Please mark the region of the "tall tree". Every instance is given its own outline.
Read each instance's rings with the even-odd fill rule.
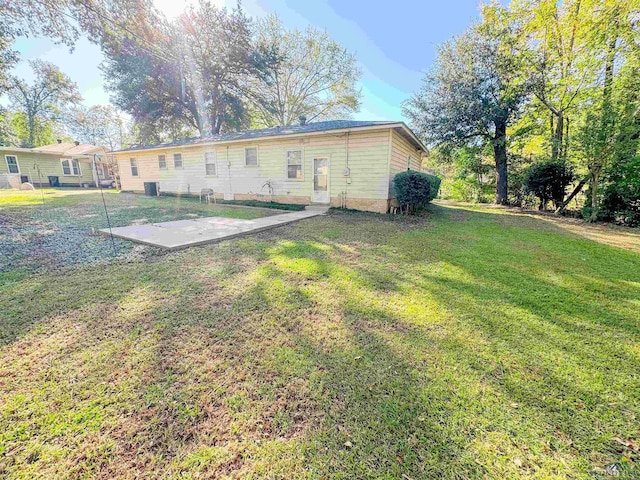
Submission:
[[[268,73],[267,81],[256,81],[251,85],[258,98],[255,104],[255,123],[264,126],[289,125],[304,116],[308,121],[337,118],[347,118],[359,109],[361,93],[357,85],[362,74],[354,54],[348,51],[330,37],[327,32],[309,26],[304,32],[297,30],[287,30],[280,19],[275,14],[258,22],[257,28],[258,42],[276,48],[280,61]]]
[[[619,124],[624,123],[633,130],[633,121],[627,122],[629,110],[628,106],[633,105],[637,96],[624,92],[630,85],[617,81],[619,72],[632,71],[640,44],[637,13],[640,8],[640,2],[636,0],[623,1],[619,0],[583,0],[581,22],[588,27],[584,34],[589,61],[581,66],[584,70],[591,71],[589,83],[584,94],[585,98],[581,103],[578,118],[580,122],[577,138],[578,161],[588,170],[588,175],[578,185],[569,198],[574,197],[588,181],[589,187],[590,220],[595,220],[599,214],[600,184],[606,180],[607,167],[622,150],[615,145],[625,136],[620,133],[631,131]],[[616,106],[616,98],[623,98],[622,107]]]
[[[34,83],[29,84],[25,81],[14,76],[9,79],[10,85],[8,94],[12,107],[25,116],[28,133],[27,146],[35,146],[38,126],[48,122],[54,122],[59,116],[62,109],[81,100],[77,86],[68,76],[64,74],[53,64],[39,60],[29,61],[35,76]]]
[[[519,115],[523,104],[529,94],[530,86],[526,78],[521,75],[521,59],[519,50],[521,42],[520,26],[509,18],[507,10],[497,5],[493,4],[482,9],[482,21],[454,40],[444,44],[439,50],[435,68],[425,76],[422,89],[405,104],[404,112],[420,135],[433,144],[447,143],[490,142],[493,149],[497,176],[496,203],[508,204],[507,157],[508,138],[506,129]]]
[[[250,100],[250,80],[262,77],[265,70],[276,60],[271,50],[258,48],[253,41],[250,20],[240,8],[229,11],[202,0],[197,7],[191,7],[176,20],[170,23],[150,5],[141,2],[135,15],[117,19],[117,28],[107,28],[95,34],[107,58],[104,68],[108,88],[113,94],[113,101],[118,107],[132,115],[142,134],[152,140],[174,134],[180,136],[195,131],[204,136],[236,129],[248,125],[248,104]]]
[[[278,60],[272,44],[256,44],[253,40],[251,21],[239,6],[231,11],[217,7],[206,0],[201,0],[198,8],[190,7],[179,18],[179,23],[182,28],[180,37],[181,55],[185,63],[185,80],[193,94],[198,113],[199,130],[203,133],[217,134],[224,130],[236,130],[248,124],[248,104],[255,95],[251,87],[255,80],[267,81],[266,73]]]
[[[74,106],[64,114],[64,123],[67,130],[73,138],[82,142],[103,146],[112,151],[120,149],[129,142],[129,129],[126,121],[112,105],[96,105],[89,107],[82,105]]]
[[[525,56],[527,62],[523,64],[522,75],[529,77],[533,80],[533,91],[538,101],[545,107],[549,114],[548,121],[550,135],[551,157],[553,161],[566,157],[568,146],[569,122],[570,114],[580,99],[580,95],[592,83],[594,70],[593,57],[589,54],[588,41],[590,23],[587,4],[589,0],[571,0],[560,2],[553,0],[521,0],[514,3],[512,13],[523,21],[528,40]]]

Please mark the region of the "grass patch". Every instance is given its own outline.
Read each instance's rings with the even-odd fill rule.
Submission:
[[[305,205],[281,203],[272,201],[246,200],[234,200],[216,199],[214,204],[245,206],[292,211],[300,211],[305,210]],[[161,193],[161,196],[166,197],[173,197],[195,199],[199,199],[199,195],[189,194]]]
[[[1,478],[149,477],[180,478],[404,478],[416,479],[592,478],[638,478],[640,426],[640,253],[584,238],[593,230],[500,210],[431,205],[425,217],[410,218],[336,212],[239,239],[164,255],[150,261],[106,262],[98,269],[88,266],[34,275],[21,270],[6,276],[0,294],[0,474]]]

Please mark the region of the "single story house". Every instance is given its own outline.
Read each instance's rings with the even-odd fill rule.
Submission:
[[[76,142],[63,142],[59,139],[56,143],[34,148],[4,147],[0,145],[0,188],[28,182],[36,186],[95,186],[99,184],[105,186],[113,184],[113,180],[106,162],[106,151],[104,147]]]
[[[270,200],[284,203],[307,204],[323,204],[383,213],[388,211],[390,201],[394,196],[391,182],[395,174],[408,169],[421,170],[422,159],[427,149],[403,122],[359,121],[342,120],[307,123],[302,119],[299,125],[269,128],[222,134],[204,138],[192,138],[169,143],[134,147],[112,153],[117,159],[122,190],[142,192],[146,182],[155,182],[158,192],[165,193],[198,195],[202,190],[211,189],[216,197],[232,200]]]

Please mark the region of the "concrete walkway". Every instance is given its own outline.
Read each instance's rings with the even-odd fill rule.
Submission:
[[[303,211],[299,211],[249,220],[236,219],[223,217],[210,217],[166,222],[144,225],[135,225],[124,227],[116,227],[112,229],[113,236],[152,246],[173,250],[181,249],[204,244],[217,242],[242,235],[258,232],[319,215],[324,215],[328,209],[324,207],[308,207]],[[109,229],[100,229],[99,234],[110,235]]]

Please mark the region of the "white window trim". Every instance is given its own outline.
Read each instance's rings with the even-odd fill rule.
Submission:
[[[77,162],[78,168],[78,175],[76,175],[74,176],[82,177],[82,173],[80,160],[72,158],[71,160],[71,164],[72,172],[73,174],[73,162],[74,160]]]
[[[7,167],[7,173],[10,174],[15,174],[20,175],[21,173],[18,157],[17,155],[10,154],[6,154],[5,156],[5,160]],[[10,170],[8,162],[8,157],[12,157],[15,158],[17,169],[18,167],[18,172],[16,173],[12,173],[8,170]]]
[[[259,156],[259,149],[257,145],[253,146],[248,146],[244,147],[244,167],[247,168],[258,168],[260,164]],[[255,149],[256,151],[256,165],[247,165],[247,162],[246,151],[250,149]]]
[[[129,159],[129,163],[130,175],[133,177],[140,177],[139,171],[139,167],[137,162],[137,158],[135,157],[130,157]],[[136,171],[136,175],[133,174],[133,170],[132,169],[133,165],[131,163],[132,159],[135,163]]]
[[[205,177],[218,177],[217,155],[217,151],[215,150],[208,150],[203,153],[205,169]],[[212,153],[214,157],[212,165],[213,164],[215,167],[215,171],[216,173],[212,175],[207,173],[207,157],[206,159],[208,153]]]
[[[184,157],[182,153],[180,152],[176,152],[172,154],[172,158],[175,171],[176,170],[184,170]],[[180,167],[176,167],[175,162],[175,155],[180,155],[181,161],[182,163]]]
[[[74,158],[61,158],[60,163],[62,171],[62,175],[65,177],[82,177],[82,173],[80,161],[76,159],[78,166],[78,174],[74,174],[73,163]],[[64,161],[69,163],[69,169],[70,173],[69,174],[65,174],[63,165]]]
[[[168,169],[167,158],[166,154],[158,154],[158,166],[159,170],[166,170]],[[160,164],[160,157],[163,156],[164,156],[164,167],[161,167]]]
[[[290,182],[303,182],[305,177],[304,172],[304,161],[305,153],[303,148],[294,148],[292,149],[287,149],[285,152],[285,179]],[[288,173],[288,166],[289,168],[288,160],[288,156],[289,152],[295,151],[301,151],[301,164],[300,162],[302,175],[301,179],[293,178],[289,178]]]

